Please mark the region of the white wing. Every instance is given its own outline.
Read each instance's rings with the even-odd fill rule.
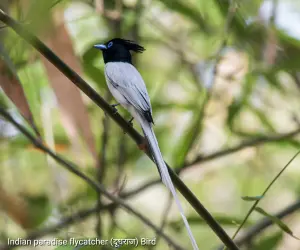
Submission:
[[[107,80],[112,86],[116,90],[125,98],[127,102],[143,113],[148,112],[152,113],[151,108],[150,99],[144,82],[141,75],[134,66],[128,63],[120,62],[108,62],[105,67],[105,75]]]

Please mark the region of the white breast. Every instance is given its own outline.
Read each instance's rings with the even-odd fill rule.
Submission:
[[[105,65],[105,73],[106,79],[109,89],[114,97],[120,104],[126,108],[133,106],[139,110],[151,110],[151,106],[150,101],[145,84],[140,74],[137,70],[132,64],[121,62],[110,62]]]

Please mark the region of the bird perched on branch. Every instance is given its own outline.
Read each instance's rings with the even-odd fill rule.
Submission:
[[[152,114],[152,110],[149,96],[145,84],[141,75],[133,65],[130,51],[141,53],[146,49],[132,41],[116,38],[104,44],[98,44],[93,46],[102,51],[105,65],[105,76],[108,87],[113,96],[117,100],[118,104],[113,105],[113,107],[120,104],[130,112],[134,119],[136,119],[140,125],[148,142],[151,154],[158,168],[162,181],[171,192],[174,198],[188,232],[194,250],[198,250],[198,247],[191,230],[178,197],[176,191],[169,174],[168,169],[164,161],[154,132],[152,127],[154,123]]]

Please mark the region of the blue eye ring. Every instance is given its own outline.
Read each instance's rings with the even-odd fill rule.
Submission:
[[[108,43],[107,48],[110,48],[113,44],[112,40],[111,42]]]

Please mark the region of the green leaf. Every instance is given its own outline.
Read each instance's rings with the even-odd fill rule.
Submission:
[[[272,186],[278,179],[281,175],[293,161],[300,153],[300,151],[298,151],[290,160],[283,168],[275,177],[267,187],[263,193],[262,192],[262,196],[265,196],[268,191]],[[252,206],[251,207],[245,218],[234,234],[232,238],[233,239],[235,238],[238,233],[242,228],[245,223],[254,210],[259,209],[256,211],[261,211],[265,212],[260,208],[257,208],[257,206],[260,200],[256,200]],[[266,211],[265,213],[267,214]],[[274,218],[276,218],[275,216]]]
[[[242,196],[244,197],[240,197],[245,201],[255,201],[260,200],[264,197],[262,196]]]
[[[295,236],[294,235],[290,228],[283,222],[278,218],[275,216],[271,215],[261,208],[260,207],[256,207],[255,210],[256,211],[263,215],[267,217],[282,230],[287,233],[294,238],[298,240],[300,240],[300,239]]]
[[[276,247],[281,240],[283,235],[282,231],[281,231],[269,236],[264,238],[257,243],[255,245],[254,249],[257,250],[278,249]]]

